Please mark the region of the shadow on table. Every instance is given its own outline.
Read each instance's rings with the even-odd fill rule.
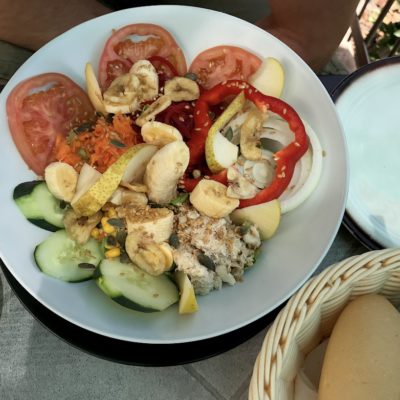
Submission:
[[[362,244],[349,232],[347,228],[341,225],[337,235],[332,245],[324,259],[323,259],[315,273],[316,274],[333,264],[352,256],[362,254],[370,250]]]

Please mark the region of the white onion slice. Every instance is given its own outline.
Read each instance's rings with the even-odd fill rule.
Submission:
[[[304,125],[310,142],[310,147],[300,160],[297,163],[290,183],[286,189],[279,198],[281,205],[281,210],[282,214],[293,210],[306,200],[311,194],[317,185],[321,174],[323,153],[320,143],[316,134],[309,124],[303,120]],[[285,147],[294,140],[294,135],[290,128],[288,123],[275,113],[270,113],[270,116],[264,124],[264,128],[260,136],[274,141]]]
[[[309,197],[316,187],[319,181],[322,172],[323,152],[320,142],[315,132],[307,122],[303,120],[304,125],[310,142],[310,148],[300,160],[295,169],[300,169],[300,176],[296,177],[294,175],[288,187],[280,197],[281,203],[281,210],[282,214],[286,213],[293,210],[305,201]],[[309,165],[309,158],[312,157],[311,168]]]

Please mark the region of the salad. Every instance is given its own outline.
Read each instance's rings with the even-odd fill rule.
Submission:
[[[263,240],[268,240],[277,232],[282,214],[292,211],[307,199],[317,185],[322,167],[323,152],[316,134],[291,106],[279,98],[284,87],[284,68],[277,59],[262,59],[239,47],[223,45],[204,50],[187,66],[184,54],[171,34],[162,27],[151,24],[133,24],[114,31],[104,46],[100,59],[98,79],[90,62],[85,67],[86,92],[66,76],[58,73],[47,73],[30,78],[18,84],[7,98],[7,116],[13,140],[25,162],[37,174],[38,180],[17,184],[13,194],[15,203],[30,222],[53,233],[33,250],[35,262],[43,273],[67,282],[79,282],[92,279],[108,297],[126,307],[145,312],[161,311],[178,302],[180,314],[198,311],[197,296],[244,280],[244,272],[254,264]]]

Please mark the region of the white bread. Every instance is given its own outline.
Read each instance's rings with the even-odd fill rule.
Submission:
[[[319,387],[319,400],[400,400],[400,314],[395,308],[385,297],[377,295],[366,295],[359,297],[348,304],[339,317],[334,327],[326,352],[322,369]]]

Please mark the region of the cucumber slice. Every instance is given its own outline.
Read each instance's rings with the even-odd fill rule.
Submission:
[[[32,181],[24,182],[16,186],[13,193],[13,199],[15,200],[27,195],[31,194],[35,187],[45,182],[42,180],[36,180]]]
[[[118,259],[111,260],[103,259],[96,272],[96,282],[100,289],[109,297],[116,302],[123,306],[137,311],[146,312],[151,312],[162,311],[179,300],[178,290],[175,284],[165,275],[153,276],[143,271],[133,264],[129,263],[121,263]]]
[[[15,202],[25,217],[32,223],[44,229],[51,231],[55,231],[64,227],[63,219],[65,211],[65,207],[64,209],[60,207],[60,200],[56,199],[49,191],[45,182],[43,181],[34,181],[30,182],[25,182],[20,184],[14,189],[13,198]]]
[[[97,241],[91,238],[88,242],[83,245],[78,244],[68,236],[65,230],[59,230],[51,235],[44,241],[37,246],[34,253],[34,258],[37,265],[42,272],[55,278],[68,282],[80,282],[91,278],[96,267],[102,259],[102,255]],[[92,264],[94,268],[82,268],[78,266],[82,263]]]

